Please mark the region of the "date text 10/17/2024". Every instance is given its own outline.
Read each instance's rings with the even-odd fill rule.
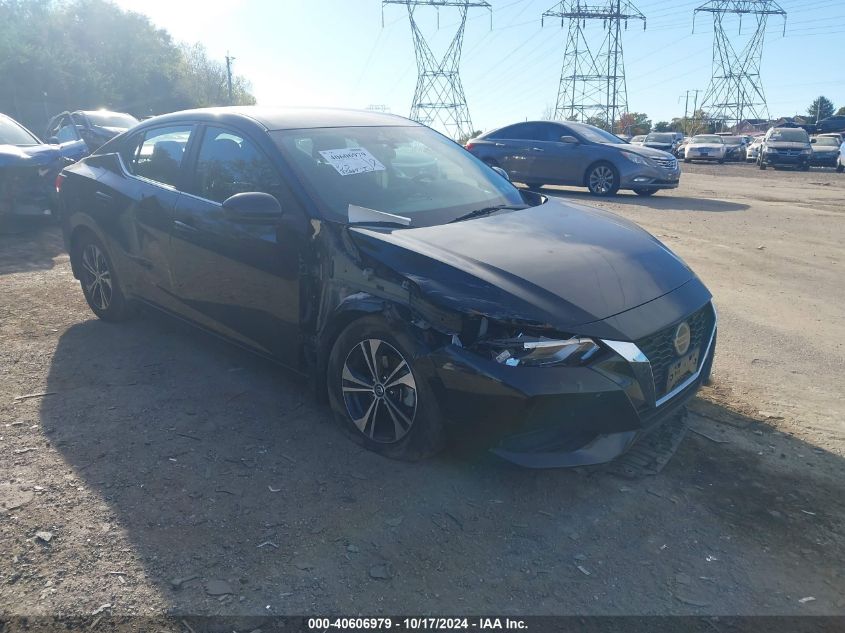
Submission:
[[[308,618],[307,625],[309,630],[324,631],[332,629],[349,630],[432,630],[438,631],[445,630],[524,630],[528,628],[524,620],[516,618],[481,617],[467,618],[455,617],[449,618],[427,617],[403,617],[399,618],[379,617],[359,617],[341,618]]]

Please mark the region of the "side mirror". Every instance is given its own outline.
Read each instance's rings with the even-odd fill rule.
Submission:
[[[52,137],[48,138],[47,143],[51,145],[59,145],[60,143],[59,139],[55,136],[50,136]]]
[[[579,144],[579,142],[577,138],[573,136],[569,135],[565,135],[560,137],[560,139],[559,139],[561,143],[574,144]]]
[[[260,223],[270,223],[282,217],[283,211],[277,199],[272,195],[261,192],[246,192],[236,194],[226,199],[222,204],[225,214],[236,220]]]
[[[500,167],[496,166],[491,166],[492,170],[499,174],[501,177],[510,182],[510,178],[508,174],[505,170]]]

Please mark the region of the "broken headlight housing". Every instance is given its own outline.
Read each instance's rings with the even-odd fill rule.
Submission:
[[[478,346],[487,350],[498,363],[510,366],[579,366],[584,364],[600,350],[599,345],[591,338],[576,337],[558,340],[543,337],[519,336],[511,339],[488,340],[479,342]]]

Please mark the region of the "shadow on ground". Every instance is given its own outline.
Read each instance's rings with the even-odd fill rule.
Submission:
[[[586,204],[604,201],[619,204],[674,211],[719,212],[735,212],[748,210],[749,205],[745,204],[698,197],[693,198],[666,194],[660,192],[650,197],[642,197],[627,191],[623,191],[613,197],[599,198],[584,190],[544,187],[536,190],[546,195],[575,200]]]
[[[768,448],[770,429],[716,407],[698,416],[729,433],[742,429],[760,443],[760,451],[691,434],[661,476],[629,481],[600,472],[522,470],[492,459],[473,459],[451,453],[418,464],[397,463],[358,449],[334,424],[326,406],[313,403],[304,385],[269,363],[163,317],[148,317],[118,326],[94,320],[73,325],[62,335],[53,358],[46,389],[57,394],[42,401],[39,420],[47,437],[77,477],[112,508],[111,522],[127,532],[133,554],[174,614],[495,613],[499,614],[632,613],[834,613],[843,588],[842,479],[817,477],[813,467],[785,470]],[[793,440],[791,449],[841,471],[840,459]],[[213,579],[226,582],[233,595],[221,598],[207,595]],[[804,595],[817,598],[813,605],[798,604]]]
[[[0,231],[0,275],[4,275],[19,272],[51,269],[54,265],[54,258],[65,252],[61,232],[58,226],[41,221],[37,222],[30,221],[24,224],[16,225],[18,230],[7,233]]]

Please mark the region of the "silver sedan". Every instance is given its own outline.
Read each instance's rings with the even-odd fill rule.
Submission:
[[[697,135],[692,138],[686,146],[684,161],[688,163],[694,160],[703,161],[716,161],[721,164],[724,163],[726,154],[726,146],[722,137],[715,135]]]

